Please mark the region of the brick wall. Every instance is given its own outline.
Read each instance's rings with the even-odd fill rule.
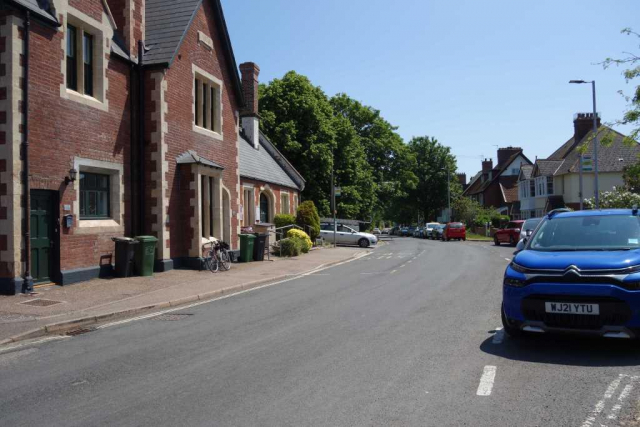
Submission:
[[[237,164],[238,150],[237,146],[238,134],[237,120],[238,102],[235,98],[229,67],[223,54],[222,44],[220,39],[221,29],[217,28],[210,3],[204,1],[194,20],[170,69],[166,71],[167,90],[166,94],[168,127],[166,137],[167,147],[166,158],[168,165],[168,170],[165,176],[167,181],[168,212],[171,228],[187,231],[171,235],[170,250],[172,258],[188,256],[193,239],[200,231],[194,230],[191,221],[194,209],[186,203],[184,193],[189,193],[193,197],[197,196],[190,184],[195,178],[190,171],[178,171],[176,157],[188,150],[194,150],[199,155],[223,166],[222,185],[230,192],[230,205],[233,212],[238,212],[238,177]],[[223,141],[194,131],[193,103],[194,83],[193,64],[222,81],[222,127]],[[202,31],[214,41],[213,52],[198,43],[198,31]],[[238,222],[237,215],[233,215],[231,219],[232,237],[230,242],[233,248],[238,246],[237,234]],[[183,164],[180,169],[187,169]]]
[[[281,214],[281,193],[289,193],[289,214],[294,215],[296,214],[296,210],[294,204],[296,194],[299,201],[299,190],[273,184],[267,183],[242,177],[241,180],[241,188],[245,185],[251,185],[254,189],[254,207],[260,207],[260,194],[264,191],[269,195],[273,195],[275,202],[275,214]],[[244,201],[240,202],[244,204]]]

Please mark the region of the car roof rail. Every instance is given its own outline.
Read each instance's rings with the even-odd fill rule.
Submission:
[[[551,219],[556,215],[560,213],[571,212],[572,210],[568,208],[559,208],[551,211],[547,214],[548,219]]]

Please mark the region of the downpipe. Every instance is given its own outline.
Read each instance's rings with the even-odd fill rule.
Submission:
[[[31,275],[31,263],[30,212],[31,208],[30,197],[30,185],[29,178],[30,174],[29,151],[29,73],[30,39],[30,11],[26,9],[24,29],[25,34],[24,71],[23,103],[24,113],[23,123],[24,133],[24,139],[22,145],[22,152],[24,168],[22,176],[24,195],[23,236],[25,243],[25,265],[23,278],[22,293],[33,291],[33,279]]]

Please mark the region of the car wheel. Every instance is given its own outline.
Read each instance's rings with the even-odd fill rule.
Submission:
[[[498,236],[494,236],[494,245],[496,246],[500,246],[500,243],[497,237]]]
[[[365,248],[367,248],[369,246],[370,242],[369,243],[368,239],[363,238],[361,239],[360,239],[358,243],[360,247]]]
[[[515,246],[518,244],[516,243],[514,238],[513,237],[512,235],[510,238],[510,245]]]
[[[465,237],[461,240],[466,241],[466,237]]]
[[[504,307],[502,305],[501,310],[501,321],[502,319],[503,328],[506,334],[514,338],[519,337],[523,335],[523,331],[522,330],[518,328],[513,326],[509,323],[504,311]]]

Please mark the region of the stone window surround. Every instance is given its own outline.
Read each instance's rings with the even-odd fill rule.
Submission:
[[[281,190],[280,195],[280,213],[283,214],[290,214],[291,202],[291,197],[289,192],[284,192],[286,191]],[[284,199],[286,199],[286,204],[287,209],[285,210],[283,204]]]
[[[75,234],[93,234],[105,232],[113,232],[124,233],[124,219],[123,221],[124,204],[123,164],[76,157],[74,160],[74,167],[78,172],[78,177],[72,185],[76,195],[76,199],[73,203],[73,213],[76,220],[76,225]],[[80,195],[80,182],[79,175],[83,172],[105,174],[110,175],[110,205],[111,209],[110,214],[111,218],[107,219],[80,219],[79,199]]]
[[[258,208],[260,205],[260,201],[259,197],[264,193],[269,202],[269,214],[268,223],[273,223],[276,209],[276,201],[275,194],[272,190],[268,184],[260,187],[259,191],[258,204]],[[258,218],[255,218],[255,223],[261,223],[259,216]]]
[[[193,86],[192,95],[192,130],[200,134],[221,141],[224,139],[223,126],[224,125],[223,118],[223,104],[222,100],[223,96],[224,85],[222,81],[194,64],[192,64],[192,77],[191,81]],[[218,96],[217,97],[218,107],[219,131],[210,130],[196,125],[195,84],[195,79],[198,78],[204,81],[208,84],[217,87]]]
[[[256,222],[255,217],[255,186],[252,184],[248,184],[244,183],[243,186],[243,206],[244,214],[242,220],[245,227],[253,225]],[[244,197],[247,192],[249,193],[248,199]],[[248,219],[245,221],[245,217]]]
[[[62,40],[63,58],[61,62],[62,67],[63,81],[60,87],[61,97],[104,111],[108,111],[108,102],[106,95],[108,84],[107,73],[108,61],[105,57],[106,53],[110,52],[109,41],[113,35],[113,29],[103,13],[103,23],[99,22],[78,10],[67,5],[64,22],[60,29],[63,34]],[[94,72],[94,95],[91,96],[66,88],[67,31],[67,24],[73,25],[78,31],[77,41],[79,57],[77,67],[82,68],[82,56],[84,52],[82,48],[83,32],[90,33],[94,38],[93,54]],[[78,89],[83,88],[83,72],[78,72]]]
[[[192,226],[194,230],[193,239],[190,251],[190,256],[202,257],[202,245],[210,240],[202,237],[202,223],[204,219],[202,216],[202,205],[203,201],[201,197],[202,191],[201,187],[202,183],[202,177],[213,177],[216,181],[214,189],[214,196],[216,200],[214,203],[214,230],[211,234],[218,239],[222,239],[223,220],[222,203],[222,193],[223,189],[222,178],[222,171],[202,165],[192,164],[195,182],[192,183],[195,191],[195,198],[192,198],[192,205],[196,214],[192,218]]]

